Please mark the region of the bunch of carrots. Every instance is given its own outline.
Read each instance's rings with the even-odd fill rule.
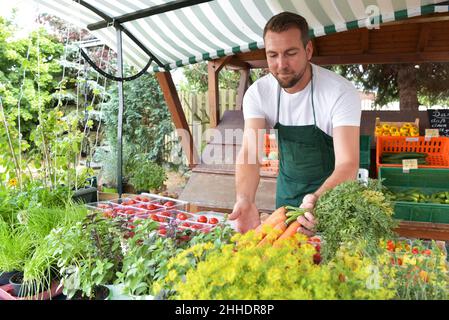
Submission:
[[[257,244],[260,246],[271,244],[274,246],[278,246],[283,240],[294,236],[301,225],[298,223],[297,218],[300,216],[305,214],[306,210],[298,207],[288,206],[284,206],[279,208],[275,211],[260,225],[255,230],[256,234],[260,234],[262,236],[262,240]],[[273,229],[272,233],[267,234],[267,230]]]

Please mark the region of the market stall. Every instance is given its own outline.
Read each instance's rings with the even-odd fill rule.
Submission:
[[[234,184],[233,168],[221,167],[221,173],[200,165],[195,173],[215,174],[217,179],[200,180],[202,193],[190,200],[169,198],[147,193],[126,196],[82,205],[49,209],[41,207],[11,213],[7,220],[0,220],[0,299],[181,299],[197,300],[208,299],[400,299],[449,299],[448,255],[445,243],[435,240],[449,240],[449,162],[449,138],[436,136],[435,130],[421,137],[419,123],[387,123],[383,119],[372,132],[376,148],[376,161],[372,163],[382,180],[366,180],[346,182],[325,193],[316,204],[317,234],[309,238],[297,233],[297,218],[306,213],[303,209],[291,206],[275,208],[263,193],[266,215],[258,228],[243,235],[236,232],[233,224],[222,211],[230,211],[225,207],[212,207],[198,201],[199,196],[217,202],[207,183],[213,184],[229,197],[234,197],[218,176],[225,173]],[[369,18],[360,3],[352,9],[348,0],[337,6],[328,2],[240,1],[191,1],[176,1],[149,8],[125,0],[120,6],[117,1],[61,1],[37,0],[46,9],[89,28],[114,48],[108,26],[114,25],[121,44],[120,31],[128,35],[123,47],[124,57],[140,67],[152,66],[158,77],[176,127],[186,129],[188,142],[192,139],[168,69],[186,64],[226,56],[210,63],[210,113],[213,126],[219,126],[216,89],[219,70],[227,63],[248,69],[252,60],[261,60],[261,30],[268,16],[283,10],[304,11],[311,23],[316,43],[327,35],[368,26],[377,17],[383,22],[443,12],[447,19],[448,6],[439,6],[433,1],[403,2],[383,1],[378,15]],[[267,135],[266,145],[266,194],[273,195],[276,143]],[[360,32],[362,52],[340,63],[360,62],[379,57],[378,53],[364,54],[370,50],[370,33]],[[448,61],[447,54],[418,54],[414,55],[385,54],[382,61],[397,62],[405,57]],[[192,144],[185,143],[184,148],[190,164],[194,164],[195,154]],[[429,34],[424,30],[418,50],[425,48]],[[150,38],[142,24],[152,31],[165,31],[166,40],[154,32]],[[209,31],[210,40],[203,51],[205,29]],[[364,152],[370,149],[368,140],[363,140]],[[318,52],[324,56],[326,40]],[[192,12],[191,19],[181,19]],[[120,73],[119,82],[125,81]]]

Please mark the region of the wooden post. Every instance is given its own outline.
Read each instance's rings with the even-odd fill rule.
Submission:
[[[210,128],[214,128],[218,125],[220,117],[219,102],[219,80],[218,76],[220,71],[232,58],[230,55],[226,57],[214,60],[208,62],[208,88],[209,98],[210,120]]]
[[[245,93],[249,86],[250,69],[242,69],[244,70],[240,70],[240,80],[238,90],[238,94],[237,92],[238,98],[236,108],[236,110],[242,110],[243,101],[243,97]]]
[[[177,130],[178,129],[182,129],[184,130],[181,137],[181,144],[184,151],[187,157],[188,163],[190,167],[194,167],[195,165],[199,163],[198,156],[196,149],[193,143],[193,138],[184,113],[176,88],[174,84],[170,72],[157,72],[156,75],[159,83],[163,92],[165,100],[172,117],[173,122]]]

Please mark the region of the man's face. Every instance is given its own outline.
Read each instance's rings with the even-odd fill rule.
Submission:
[[[282,88],[292,88],[301,80],[305,73],[308,63],[308,62],[312,55],[312,46],[310,40],[305,49],[301,39],[301,31],[296,28],[291,28],[287,30],[279,33],[268,31],[264,37],[268,67],[270,71],[277,80]]]

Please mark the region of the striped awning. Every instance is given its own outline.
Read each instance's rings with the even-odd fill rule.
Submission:
[[[124,27],[130,32],[150,51],[162,62],[167,70],[182,66],[229,55],[264,48],[262,33],[265,24],[271,16],[283,11],[295,12],[305,17],[309,23],[312,37],[317,37],[332,33],[363,27],[371,27],[377,23],[382,23],[439,12],[449,12],[447,1],[427,0],[214,0],[211,1],[123,23]],[[34,0],[39,11],[55,15],[83,28],[90,24],[102,21],[101,17],[73,0]],[[151,7],[175,1],[171,0],[86,0],[84,1],[111,17],[117,17]],[[149,56],[129,38],[123,35],[123,49],[124,61],[142,69],[149,61]],[[116,32],[113,26],[91,32],[112,49],[116,49]],[[163,71],[154,61],[150,71]]]

